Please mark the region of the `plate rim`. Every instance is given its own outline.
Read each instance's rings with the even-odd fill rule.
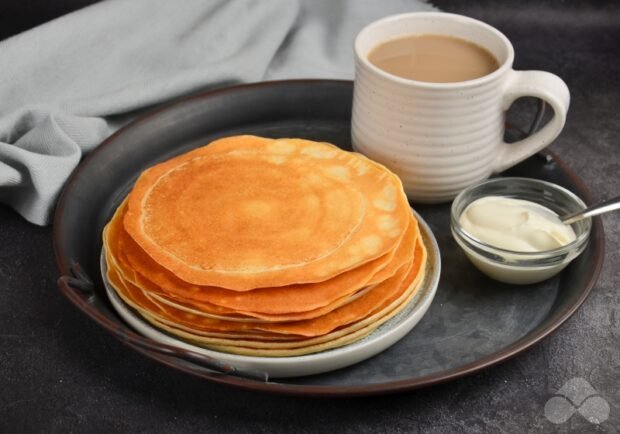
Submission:
[[[422,284],[422,291],[416,290],[421,296],[412,298],[407,304],[410,310],[406,315],[395,322],[391,318],[387,323],[393,322],[390,328],[382,330],[383,324],[364,338],[346,345],[319,352],[297,356],[275,357],[249,356],[226,353],[192,344],[167,333],[150,324],[145,320],[117,294],[116,288],[104,277],[107,266],[105,262],[105,247],[102,246],[100,262],[101,276],[107,296],[115,311],[132,330],[147,338],[166,345],[176,346],[174,343],[166,343],[145,333],[139,329],[145,328],[150,329],[149,333],[161,334],[171,339],[190,346],[189,350],[198,353],[202,353],[217,360],[221,354],[225,358],[219,360],[234,367],[236,363],[246,364],[272,362],[278,365],[284,365],[299,361],[303,363],[324,362],[326,357],[341,357],[349,355],[351,351],[356,352],[360,351],[366,346],[376,343],[378,337],[398,333],[402,327],[409,329],[391,345],[369,355],[364,356],[358,361],[336,368],[310,374],[291,376],[279,376],[267,373],[267,368],[252,367],[240,369],[263,374],[264,368],[267,377],[276,379],[287,378],[297,378],[331,372],[357,364],[377,355],[394,345],[408,334],[423,318],[432,304],[438,288],[441,272],[441,253],[435,237],[427,222],[411,207],[411,212],[415,215],[421,226],[421,235],[425,240],[426,246],[435,261],[431,264],[432,273],[425,275]],[[139,327],[132,325],[133,321],[139,323]],[[411,319],[415,315],[421,315],[416,319]],[[371,337],[370,343],[365,339]],[[374,333],[378,334],[371,338]],[[117,304],[121,306],[120,310]]]
[[[541,328],[529,333],[507,346],[486,356],[452,369],[412,378],[372,384],[339,386],[325,385],[290,384],[274,382],[266,382],[228,375],[212,371],[206,372],[198,366],[174,357],[142,348],[127,339],[127,331],[108,319],[88,299],[71,288],[66,279],[58,278],[58,285],[61,291],[76,307],[126,345],[150,358],[170,367],[216,383],[230,385],[243,389],[289,395],[301,395],[322,397],[337,396],[345,397],[379,395],[407,391],[440,384],[471,375],[510,359],[532,347],[555,331],[571,317],[590,295],[600,275],[604,261],[605,239],[601,217],[595,217],[592,221],[592,235],[590,241],[594,263],[594,268],[578,298],[572,304],[555,314],[556,318]],[[353,80],[312,79],[293,79],[268,81],[235,85],[186,96],[141,115],[108,137],[79,164],[65,184],[59,197],[54,215],[53,228],[53,242],[54,254],[61,276],[71,276],[71,263],[61,254],[65,249],[61,233],[64,205],[72,190],[79,181],[82,172],[102,152],[120,136],[163,112],[176,109],[194,101],[222,95],[234,95],[241,91],[296,85],[300,86],[331,85],[353,87]],[[571,181],[587,204],[593,203],[592,195],[580,177],[554,152],[545,149],[545,154],[550,156],[560,169]]]

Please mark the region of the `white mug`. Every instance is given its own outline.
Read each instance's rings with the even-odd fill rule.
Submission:
[[[355,77],[351,134],[354,149],[385,165],[399,176],[410,199],[420,202],[435,203],[451,200],[464,188],[512,166],[545,147],[556,138],[564,126],[570,98],[566,84],[558,76],[542,71],[516,71],[512,69],[514,50],[508,39],[496,29],[480,21],[459,15],[444,13],[408,13],[388,17],[370,24],[359,33],[355,42],[356,73]],[[379,44],[391,39],[412,34],[441,34],[465,39],[487,49],[499,62],[499,68],[486,76],[462,82],[435,83],[410,80],[387,73],[369,62],[368,53]],[[506,111],[516,99],[525,96],[541,98],[553,108],[554,115],[550,122],[539,131],[520,141],[508,144],[503,141]]]

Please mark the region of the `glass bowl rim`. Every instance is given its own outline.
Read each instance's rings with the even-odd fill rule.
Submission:
[[[466,194],[490,184],[499,184],[513,182],[527,182],[541,185],[563,193],[583,209],[587,207],[584,201],[574,193],[566,188],[554,183],[533,178],[521,177],[501,177],[497,178],[492,178],[470,186],[461,191],[452,202],[450,214],[451,225],[453,232],[459,236],[466,244],[470,244],[489,253],[509,255],[524,260],[532,260],[557,256],[561,256],[574,250],[579,250],[589,238],[592,226],[592,218],[587,218],[583,220],[587,226],[585,230],[577,235],[576,239],[565,245],[553,249],[536,252],[528,252],[518,251],[497,247],[482,241],[472,235],[462,228],[460,224],[456,215],[456,209]],[[471,203],[470,201],[465,207]]]

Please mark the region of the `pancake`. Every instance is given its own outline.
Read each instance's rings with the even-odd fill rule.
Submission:
[[[408,297],[392,310],[373,322],[353,332],[338,338],[332,337],[324,342],[317,344],[286,349],[281,349],[276,346],[271,345],[266,348],[247,347],[237,346],[213,345],[209,347],[212,349],[218,351],[241,355],[260,357],[287,357],[298,356],[320,352],[354,343],[362,339],[370,334],[380,326],[395,316],[403,310],[415,295],[413,288]]]
[[[114,289],[116,293],[124,302],[141,316],[146,319],[152,315],[156,315],[159,322],[183,330],[194,333],[199,336],[220,338],[233,339],[259,339],[262,341],[268,341],[272,340],[279,341],[286,341],[298,339],[304,339],[300,336],[289,335],[289,336],[250,330],[237,332],[223,331],[198,331],[180,324],[176,324],[160,316],[162,312],[165,312],[165,308],[160,305],[153,303],[142,294],[136,293],[141,299],[136,302],[134,298],[127,297],[128,290],[126,286],[113,269],[108,269],[106,275],[108,282]],[[139,306],[142,306],[152,313],[147,313],[146,310],[139,312]]]
[[[270,322],[293,321],[314,318],[320,316],[355,300],[370,291],[375,285],[361,289],[352,295],[348,295],[337,300],[332,304],[308,311],[295,313],[272,315],[253,312],[236,311],[208,303],[198,303],[190,301],[189,302],[182,298],[176,298],[164,295],[158,292],[150,292],[142,288],[140,288],[144,296],[149,299],[151,303],[157,305],[163,310],[167,306],[200,316],[224,320],[246,322]],[[106,250],[106,262],[108,266],[115,273],[114,282],[122,281],[124,288],[129,284],[136,286],[135,282],[125,278],[119,270],[113,257]]]
[[[308,337],[323,335],[343,326],[364,318],[392,301],[408,288],[409,284],[413,281],[422,268],[426,259],[425,247],[419,241],[416,246],[416,255],[413,263],[402,267],[396,275],[379,284],[369,292],[355,300],[322,316],[308,320],[277,323],[255,323],[226,321],[199,316],[168,306],[163,307],[147,299],[139,288],[125,282],[125,287],[116,287],[109,269],[110,280],[121,297],[142,314],[155,314],[175,324],[181,324],[196,330],[215,331],[260,331],[272,333],[289,334]]]
[[[296,356],[323,351],[352,343],[370,334],[378,327],[399,313],[407,306],[423,283],[426,272],[426,265],[417,275],[406,291],[370,316],[352,325],[335,330],[329,334],[318,337],[288,341],[264,341],[260,339],[235,339],[204,337],[193,333],[181,330],[173,326],[163,324],[153,317],[146,318],[149,322],[173,335],[177,336],[196,345],[220,351],[243,355],[270,357]],[[426,250],[424,254],[426,260]]]
[[[428,266],[426,249],[415,217],[411,212],[399,179],[383,166],[358,154],[344,151],[330,144],[298,139],[269,139],[252,136],[226,137],[145,170],[104,229],[103,240],[107,280],[118,296],[144,320],[166,333],[197,345],[229,353],[267,357],[298,356],[338,347],[362,339],[406,307],[422,283]]]
[[[337,308],[345,305],[355,300],[374,288],[374,286],[370,286],[362,289],[352,295],[348,295],[337,300],[331,304],[315,309],[309,311],[284,314],[266,314],[254,312],[236,311],[226,314],[221,314],[213,313],[212,309],[218,310],[219,306],[206,303],[202,303],[188,302],[182,299],[176,299],[151,293],[145,295],[152,298],[154,302],[158,302],[196,315],[228,320],[235,321],[260,322],[272,322],[295,321],[314,318],[321,316]]]
[[[399,179],[363,158],[321,143],[309,142],[302,145],[286,139],[271,140],[248,136],[237,136],[214,142],[208,146],[162,163],[143,172],[129,196],[128,208],[123,225],[131,237],[155,262],[186,282],[241,291],[324,281],[385,255],[396,247],[408,224],[409,209]]]
[[[143,315],[155,312],[159,316],[175,324],[180,324],[196,330],[211,331],[230,331],[234,332],[245,331],[260,331],[274,333],[304,336],[309,337],[324,334],[344,324],[352,322],[368,313],[373,306],[370,301],[383,299],[400,288],[393,283],[400,282],[405,277],[405,273],[401,272],[387,281],[378,285],[366,295],[344,306],[317,318],[299,321],[279,323],[257,323],[229,321],[200,316],[167,306],[156,303],[146,297],[140,289],[129,283],[125,282],[125,288],[118,288],[113,284],[120,296],[129,304]]]
[[[417,221],[410,217],[410,223],[396,250],[388,254],[389,263],[382,264],[383,258],[378,259],[378,264],[372,262],[339,275],[327,281],[313,284],[291,285],[286,287],[262,288],[249,292],[242,297],[238,292],[215,287],[208,287],[189,284],[160,266],[143,251],[124,230],[122,222],[126,206],[124,202],[118,209],[106,228],[104,239],[107,253],[113,255],[122,275],[135,285],[147,291],[166,296],[174,296],[199,304],[203,302],[223,307],[236,312],[252,312],[259,316],[306,312],[325,307],[368,286],[390,277],[404,264],[411,261],[414,250],[415,241],[419,235]],[[225,310],[211,313],[224,314]]]

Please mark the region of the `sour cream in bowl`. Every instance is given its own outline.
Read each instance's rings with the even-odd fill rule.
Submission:
[[[586,219],[567,226],[557,216],[580,210],[586,207],[585,203],[573,193],[558,185],[543,181],[525,178],[496,178],[465,189],[453,201],[451,213],[451,229],[453,236],[468,258],[476,267],[493,279],[512,284],[532,284],[549,278],[562,270],[586,248],[591,228],[591,219]]]

